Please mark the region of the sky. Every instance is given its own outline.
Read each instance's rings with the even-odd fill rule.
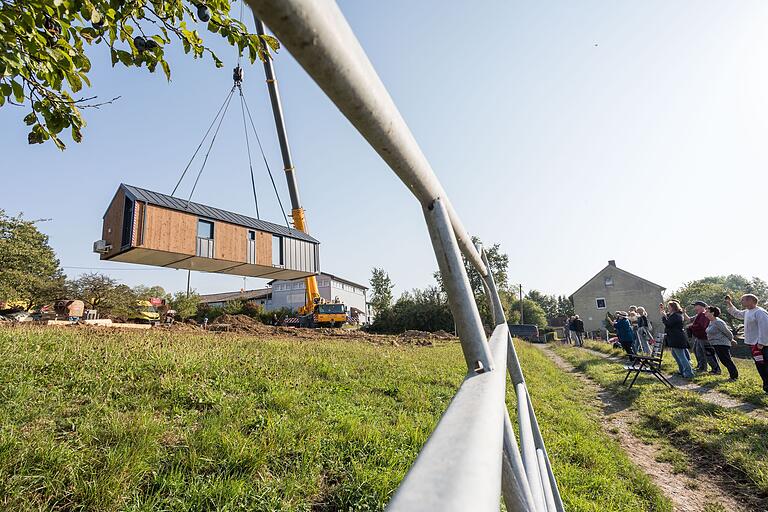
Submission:
[[[684,282],[710,275],[735,273],[767,279],[768,238],[750,215],[763,216],[768,180],[768,2],[668,1],[464,1],[349,0],[338,3],[470,232],[509,255],[509,282],[550,293],[569,295],[613,258],[619,267],[674,290]],[[186,289],[186,271],[98,261],[90,246],[100,237],[102,216],[120,182],[170,193],[232,83],[236,52],[211,36],[205,36],[225,62],[223,70],[180,53],[177,41],[169,54],[173,80],[143,70],[110,67],[109,53],[95,47],[91,53],[93,87],[85,92],[104,100],[120,96],[113,104],[83,112],[88,122],[81,145],[70,141],[64,153],[51,144],[28,146],[22,119],[28,110],[9,106],[0,108],[0,209],[34,219],[51,219],[41,224],[69,277],[97,270],[130,285],[160,285],[170,292]],[[436,263],[418,202],[285,50],[279,51],[275,63],[298,180],[311,234],[321,241],[321,269],[366,284],[373,267],[385,268],[400,291],[432,284]],[[254,209],[240,111],[231,107],[192,199],[198,202],[253,216]],[[289,204],[262,68],[247,64],[243,87],[284,204]],[[253,158],[263,219],[279,223],[282,217],[262,162]],[[243,288],[243,278],[193,272],[191,287],[204,294]],[[266,281],[248,278],[246,288],[262,287]],[[186,198],[193,181],[188,178],[180,189]]]

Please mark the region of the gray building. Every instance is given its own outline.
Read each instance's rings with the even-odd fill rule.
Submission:
[[[617,267],[614,260],[610,260],[607,266],[590,279],[569,297],[574,306],[575,313],[580,316],[584,323],[586,331],[604,330],[604,321],[608,312],[613,315],[615,311],[620,310],[626,311],[632,305],[644,307],[647,311],[655,333],[662,332],[661,318],[658,312],[658,306],[663,300],[664,287],[638,276]]]
[[[369,307],[367,303],[367,293],[368,287],[328,273],[321,273],[316,276],[320,295],[326,300],[331,302],[337,300],[345,304],[351,313],[357,313],[359,323],[364,324],[371,321]],[[274,280],[269,282],[272,291],[270,303],[266,306],[267,310],[286,308],[296,310],[306,303],[305,293],[306,289],[304,279],[296,280]]]

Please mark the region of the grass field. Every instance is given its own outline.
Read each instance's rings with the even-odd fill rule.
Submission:
[[[740,411],[729,409],[704,401],[695,392],[667,389],[651,377],[641,377],[631,391],[621,384],[625,374],[620,364],[580,349],[553,343],[552,349],[604,387],[612,390],[625,399],[640,413],[644,420],[640,428],[645,436],[656,437],[670,443],[686,460],[678,461],[681,466],[699,464],[717,471],[725,471],[748,484],[749,494],[768,496],[768,422],[750,417]]]
[[[732,358],[739,371],[739,380],[729,383],[727,370],[721,365],[722,375],[712,375],[708,373],[698,374],[691,380],[697,384],[709,387],[740,400],[761,406],[768,407],[768,396],[762,388],[762,382],[751,359]],[[612,348],[608,343],[596,341],[585,340],[585,347],[615,356],[623,357],[625,353],[621,350]],[[665,371],[670,374],[678,371],[677,366],[670,354],[666,351],[663,366]]]
[[[428,347],[395,347],[335,339],[306,341],[156,332],[126,333],[79,329],[2,328],[0,338],[0,508],[12,510],[379,510],[386,504],[453,395],[464,373],[464,361],[456,342]],[[531,392],[568,510],[670,510],[667,501],[642,473],[632,466],[618,446],[601,432],[592,400],[572,377],[561,373],[536,349],[520,344]]]

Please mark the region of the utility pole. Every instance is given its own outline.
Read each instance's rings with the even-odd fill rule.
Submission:
[[[519,284],[519,294],[520,314],[520,324],[524,324],[523,300],[522,288],[522,284]]]
[[[192,269],[188,270],[187,283],[186,296],[189,297],[190,295],[190,282],[191,270]]]

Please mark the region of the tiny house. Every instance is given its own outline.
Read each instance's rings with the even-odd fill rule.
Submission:
[[[319,273],[319,242],[307,234],[291,228],[132,186],[121,184],[104,215],[101,241],[94,242],[94,252],[99,253],[102,260],[106,260],[235,275],[276,279],[295,279]]]

